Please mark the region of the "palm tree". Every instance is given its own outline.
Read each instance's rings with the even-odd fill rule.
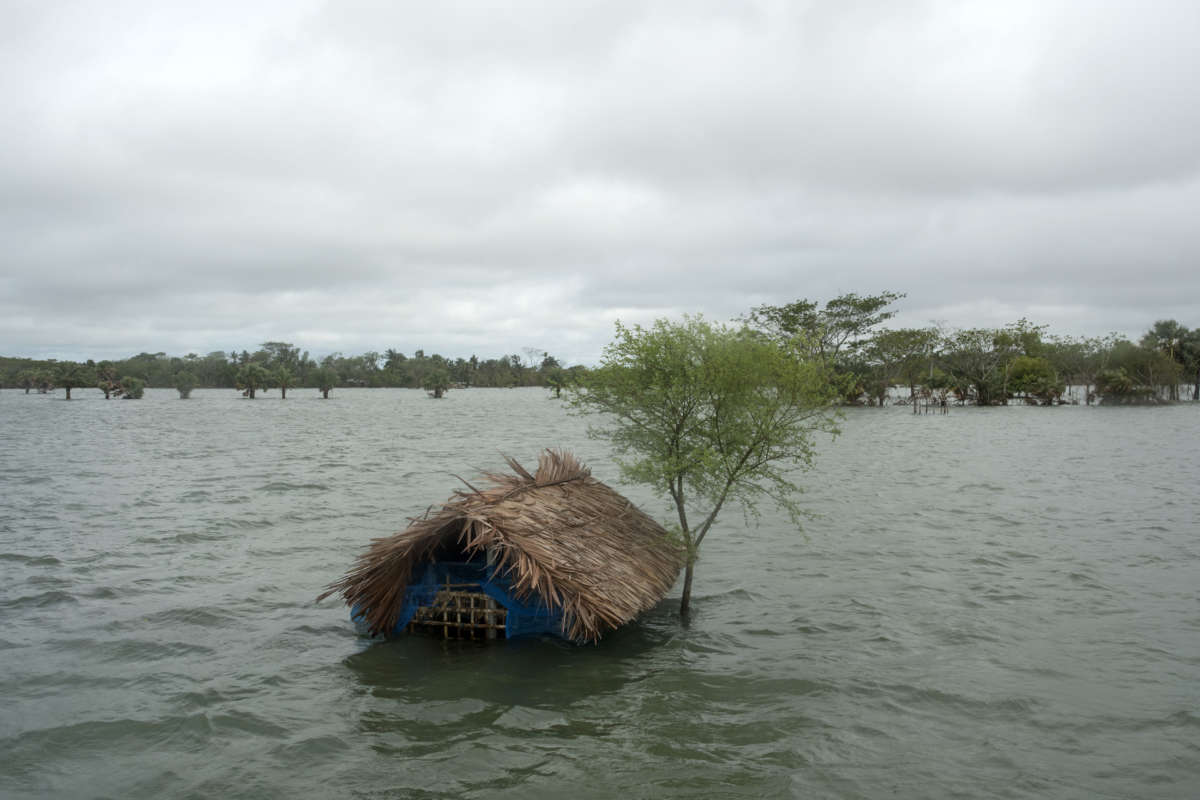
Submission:
[[[275,371],[274,376],[275,383],[281,388],[281,399],[286,399],[286,392],[288,388],[294,384],[295,378],[293,374],[285,367],[281,366]]]

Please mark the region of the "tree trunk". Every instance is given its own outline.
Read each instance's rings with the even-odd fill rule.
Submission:
[[[685,570],[685,577],[681,600],[680,611],[680,616],[686,620],[690,612],[690,601],[692,589],[694,572],[694,562],[689,561]]]
[[[71,387],[66,385],[65,390],[65,399],[70,401],[71,397]]]
[[[248,394],[249,399],[255,399],[255,391],[256,391],[254,387],[250,387],[248,391],[249,391],[249,396]]]
[[[286,399],[286,391],[287,387],[285,386],[281,386],[281,399]]]
[[[327,389],[322,389],[322,395],[323,399],[328,399],[328,394],[329,390]]]

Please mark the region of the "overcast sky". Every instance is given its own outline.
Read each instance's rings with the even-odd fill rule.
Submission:
[[[999,325],[1024,316],[1068,334],[1139,333],[1161,317],[1200,327],[1200,4],[1192,0],[979,2],[562,2],[90,2],[0,1],[0,355],[78,358],[241,349],[282,338],[317,354],[387,349],[489,357],[538,346],[571,363],[594,361],[619,319],[634,323],[690,312],[725,321],[759,304],[890,290],[908,293],[895,324]]]

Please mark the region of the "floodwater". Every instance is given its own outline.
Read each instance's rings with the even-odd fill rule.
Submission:
[[[677,620],[677,593],[638,622],[589,647],[541,639],[484,645],[417,638],[377,642],[360,637],[337,601],[313,602],[371,538],[391,533],[481,469],[501,467],[504,452],[531,464],[542,446],[574,448],[604,481],[616,478],[607,450],[541,389],[453,391],[440,403],[406,390],[335,390],[327,402],[308,390],[247,401],[232,391],[197,391],[188,402],[163,389],[139,401],[0,393],[0,797],[553,797],[917,797],[1193,798],[1200,795],[1200,407],[952,409],[948,415],[915,416],[902,408],[850,410],[839,440],[822,446],[816,469],[804,477],[807,507],[819,515],[800,533],[770,510],[757,526],[728,512],[705,544],[691,626]],[[666,506],[643,489],[630,486],[628,495],[665,519]]]

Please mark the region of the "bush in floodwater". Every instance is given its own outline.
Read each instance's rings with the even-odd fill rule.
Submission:
[[[196,379],[193,373],[187,370],[183,370],[175,375],[175,387],[179,393],[180,399],[188,399],[196,384]]]
[[[131,376],[126,376],[121,379],[120,384],[122,395],[124,399],[141,399],[144,394],[145,382],[138,378]]]

